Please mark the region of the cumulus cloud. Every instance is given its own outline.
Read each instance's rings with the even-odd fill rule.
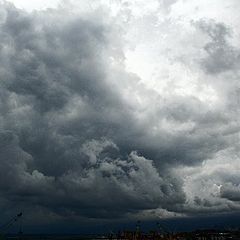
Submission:
[[[61,179],[62,184],[67,185],[67,189],[72,189],[71,196],[74,195],[81,207],[89,209],[86,214],[99,212],[98,216],[101,217],[101,211],[106,214],[106,209],[117,214],[120,210],[120,214],[125,213],[126,209],[130,212],[137,212],[137,210],[157,208],[165,206],[171,208],[171,204],[184,201],[184,195],[179,194],[178,188],[181,186],[173,179],[168,179],[168,182],[160,176],[152,161],[140,156],[135,152],[131,152],[127,158],[128,159],[113,159],[108,156],[110,151],[105,152],[106,148],[113,147],[116,149],[114,145],[110,141],[100,143],[95,140],[88,143],[85,143],[83,148],[86,148],[86,144],[92,147],[91,151],[88,147],[86,153],[89,158],[89,166],[82,171],[75,171],[73,170],[64,175]],[[96,153],[96,143],[98,144],[105,145],[101,152]],[[83,195],[78,193],[86,193]]]
[[[199,13],[195,16],[196,2],[168,1],[152,1],[150,5],[140,1],[92,2],[91,6],[85,1],[63,3],[58,8],[31,12],[19,9],[7,2],[1,2],[0,19],[0,161],[0,179],[1,205],[23,207],[29,215],[35,208],[40,220],[43,214],[57,220],[64,218],[78,217],[82,219],[148,218],[181,216],[196,213],[239,210],[239,129],[239,55],[240,51],[236,44],[238,31],[227,17],[219,21],[219,16],[213,16],[205,10],[206,1],[197,4]],[[234,1],[230,1],[230,7],[226,11],[234,11]],[[224,3],[220,1],[217,7],[222,10]],[[178,10],[184,4],[186,12]],[[89,6],[83,10],[81,3]]]
[[[177,170],[178,174],[182,176],[184,180],[183,188],[185,189],[186,197],[187,200],[184,208],[191,213],[213,212],[217,212],[238,211],[240,207],[239,202],[239,158],[239,153],[235,148],[230,148],[225,150],[219,151],[213,158],[205,160],[200,166],[196,167],[181,167]]]
[[[200,29],[207,33],[211,40],[210,42],[205,45],[204,49],[208,53],[208,57],[203,60],[203,66],[208,73],[213,74],[224,72],[230,70],[235,69],[239,66],[240,54],[239,49],[234,47],[229,44],[227,38],[231,37],[231,30],[221,23],[217,23],[213,21],[209,21],[207,22],[201,21],[199,24]]]
[[[233,201],[240,201],[240,189],[239,185],[231,183],[229,183],[225,184],[225,185],[221,187],[221,197],[226,198]]]

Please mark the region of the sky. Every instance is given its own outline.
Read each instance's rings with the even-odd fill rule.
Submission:
[[[91,0],[15,0],[0,1],[0,195],[1,225],[21,210],[24,214],[24,223],[29,231],[78,231],[78,226],[88,226],[88,232],[93,228],[102,229],[115,224],[116,228],[128,223],[166,221],[178,224],[184,221],[191,227],[191,218],[194,228],[204,222],[212,226],[222,218],[231,225],[240,220],[240,62],[240,0]]]

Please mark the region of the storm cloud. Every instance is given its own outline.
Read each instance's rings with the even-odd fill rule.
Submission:
[[[61,4],[58,8],[28,12],[17,8],[12,3],[0,2],[0,167],[0,207],[11,209],[22,208],[29,216],[34,212],[52,216],[54,221],[63,218],[95,219],[142,218],[146,219],[179,215],[184,216],[214,212],[234,212],[240,210],[239,108],[240,98],[239,70],[240,56],[237,21],[231,22],[227,16],[240,6],[236,1],[229,1],[229,6],[224,13],[224,2],[219,0],[217,6],[192,1],[152,1],[148,6],[143,2],[133,3],[129,1],[93,3],[90,9],[82,11],[84,7],[74,2]],[[224,17],[213,16],[205,10],[205,4],[210,8],[216,7]],[[178,9],[192,9],[187,13]],[[193,15],[198,6],[198,15]],[[13,214],[8,209],[6,214]]]

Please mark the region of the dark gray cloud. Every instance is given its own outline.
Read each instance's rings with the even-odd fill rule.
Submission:
[[[237,113],[230,110],[229,106],[236,110],[236,96],[226,101],[237,85],[233,80],[228,91],[222,93],[223,104],[214,108],[194,96],[172,94],[168,96],[162,96],[157,92],[146,87],[138,76],[126,71],[124,63],[124,32],[116,17],[110,16],[102,7],[88,14],[73,14],[64,8],[30,13],[17,9],[11,4],[1,3],[0,20],[0,114],[0,190],[1,194],[0,205],[10,209],[23,208],[28,216],[36,212],[36,222],[47,216],[56,221],[71,218],[87,219],[104,218],[145,217],[176,213],[185,214],[212,211],[230,211],[239,207],[238,179],[234,182],[225,180],[227,176],[226,172],[215,171],[210,184],[208,180],[210,175],[204,173],[204,169],[200,169],[199,176],[194,172],[206,161],[216,161],[219,152],[233,148],[230,157],[238,151],[236,141],[239,131]],[[231,71],[230,78],[235,79],[238,60],[238,50],[232,47],[227,40],[230,30],[222,24],[210,22],[199,22],[200,28],[211,38],[204,48],[208,55],[201,64],[209,75]],[[206,184],[217,186],[218,192],[212,194],[203,190]],[[198,183],[199,178],[202,184]]]
[[[214,20],[205,22],[203,21],[199,22],[199,27],[206,33],[207,33],[211,40],[210,42],[206,44],[204,48],[208,55],[208,57],[203,60],[202,64],[206,71],[211,74],[215,74],[231,70],[238,69],[240,62],[240,50],[232,46],[229,43],[228,39],[231,35],[231,30],[226,26],[222,23],[216,23]]]
[[[240,190],[239,185],[233,185],[232,183],[229,183],[225,184],[225,185],[221,187],[221,197],[226,198],[233,201],[238,201],[239,203],[240,199]]]
[[[10,5],[2,4],[5,13],[5,19],[1,27],[2,44],[1,52],[3,65],[1,73],[1,107],[2,111],[1,128],[1,167],[2,172],[8,172],[7,176],[3,175],[1,191],[9,201],[17,202],[30,206],[41,206],[59,214],[63,211],[74,211],[76,215],[89,216],[96,218],[120,216],[129,212],[135,212],[144,209],[155,208],[185,200],[179,183],[170,177],[166,180],[161,177],[152,162],[133,152],[137,144],[133,134],[139,134],[139,130],[134,125],[134,118],[119,93],[107,83],[106,74],[109,50],[108,33],[112,27],[99,23],[95,23],[76,17],[58,21],[59,11],[53,12],[28,14]],[[132,82],[130,75],[122,74],[122,76]],[[112,141],[107,139],[112,139],[122,147],[118,148]],[[53,18],[45,23],[43,18]],[[101,140],[103,135],[107,140]]]

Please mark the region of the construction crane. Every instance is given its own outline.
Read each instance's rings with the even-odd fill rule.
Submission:
[[[22,212],[21,212],[15,216],[6,223],[0,227],[0,240],[4,239],[4,237],[10,227],[22,217]]]

